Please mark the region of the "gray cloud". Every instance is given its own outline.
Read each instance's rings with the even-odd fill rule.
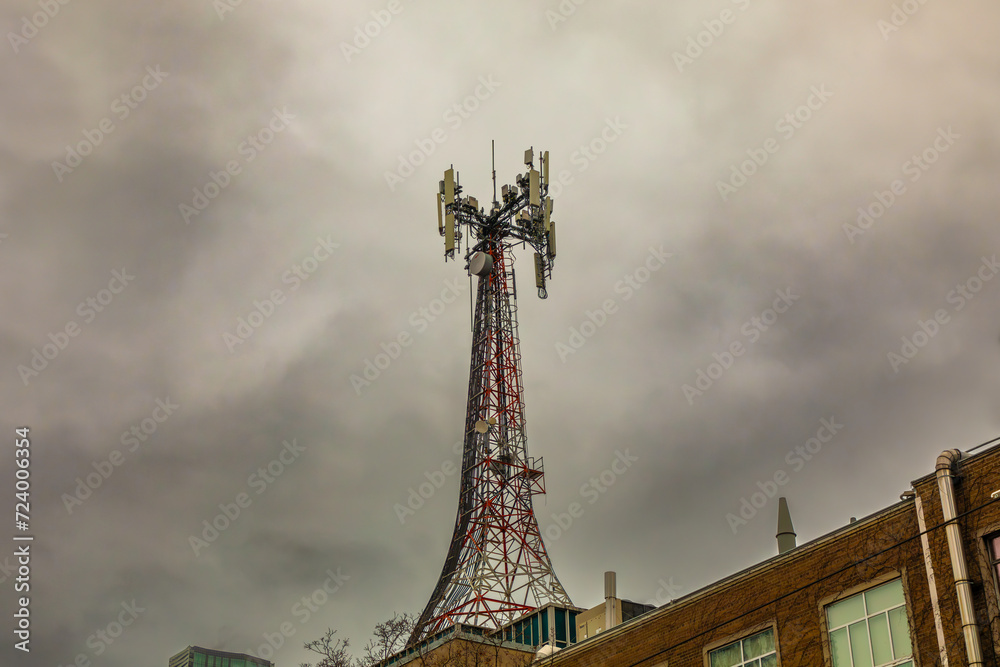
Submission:
[[[990,29],[1000,17],[993,3],[927,4],[884,39],[878,20],[891,20],[892,2],[853,7],[814,2],[789,8],[754,0],[632,9],[587,3],[550,29],[558,3],[482,6],[406,3],[348,62],[343,49],[386,4],[244,3],[220,16],[211,2],[68,3],[15,52],[8,35],[0,82],[8,94],[0,108],[0,288],[8,314],[1,327],[3,433],[27,424],[32,432],[33,638],[30,659],[3,643],[4,664],[69,664],[79,653],[109,667],[163,659],[190,644],[256,651],[286,621],[295,629],[275,658],[284,667],[310,658],[301,646],[331,626],[362,647],[373,624],[397,611],[419,612],[436,580],[453,525],[458,479],[452,475],[402,524],[393,508],[450,459],[464,419],[469,347],[468,284],[459,264],[442,263],[431,196],[443,169],[454,163],[469,194],[489,198],[491,139],[500,183],[512,181],[526,147],[551,151],[555,171],[567,175],[556,202],[560,252],[546,302],[535,298],[522,253],[519,312],[530,451],[545,458],[547,494],[535,507],[543,530],[574,501],[585,513],[548,545],[558,574],[577,605],[597,604],[602,570],[617,569],[623,596],[648,601],[667,580],[685,593],[776,553],[774,499],[734,533],[726,519],[781,469],[800,543],[891,503],[943,448],[973,446],[997,434],[1000,281],[985,281],[972,298],[954,296],[997,251],[999,56]],[[252,501],[197,557],[189,541],[242,493]],[[845,427],[799,468],[786,458],[832,416]],[[259,493],[249,479],[294,439],[306,449]],[[61,181],[53,166],[108,118],[114,127]],[[70,514],[63,499],[116,451],[123,460]],[[403,334],[412,341],[359,393],[350,380]],[[583,490],[625,448],[639,461],[595,498]],[[906,189],[853,240],[844,229],[897,181]],[[889,358],[942,308],[949,319],[896,369]],[[778,145],[724,201],[718,187],[771,139]],[[157,66],[169,74],[124,116],[114,105]],[[323,585],[330,571],[349,577],[308,618],[296,605]],[[610,298],[616,307],[572,354],[557,351]],[[110,645],[95,639],[133,601],[145,611]],[[0,10],[6,30],[18,33],[39,5],[19,0]],[[653,246],[673,255],[636,288],[625,288]],[[186,223],[179,207],[209,193],[233,160],[239,171]],[[947,127],[959,137],[924,170],[913,163]],[[787,121],[822,85],[833,94],[789,132]],[[166,398],[181,406],[147,435],[141,425]],[[431,319],[423,313],[457,277],[460,296]],[[678,71],[676,56],[707,29],[702,53]],[[800,297],[765,327],[777,289]],[[692,402],[684,394],[701,372],[719,375]],[[390,191],[385,174],[399,169],[401,155],[415,169]],[[744,348],[721,374],[710,368],[736,341]],[[266,132],[277,107],[295,116],[281,131]],[[136,276],[110,299],[113,270]],[[226,345],[242,319],[253,325],[244,342]],[[715,36],[707,25],[729,9],[735,18]],[[134,425],[148,438],[132,451],[123,439]],[[13,455],[3,455],[0,478],[13,480]],[[483,76],[499,84],[471,104]],[[44,368],[22,380],[36,350]],[[337,246],[313,266],[322,239]],[[614,141],[594,141],[618,118]],[[0,612],[15,609],[8,581]],[[410,159],[430,139],[434,152]]]

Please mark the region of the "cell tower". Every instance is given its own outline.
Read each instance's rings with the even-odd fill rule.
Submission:
[[[555,574],[540,534],[533,508],[532,496],[545,493],[542,460],[528,457],[520,363],[513,248],[518,245],[534,248],[534,272],[539,298],[547,298],[546,286],[556,254],[555,225],[551,218],[553,200],[548,196],[549,152],[539,155],[541,171],[535,169],[533,149],[525,151],[526,173],[516,178],[516,185],[502,186],[502,203],[496,200],[496,173],[493,169],[493,204],[488,216],[473,197],[464,197],[454,168],[445,171],[437,195],[439,233],[445,238],[445,261],[456,256],[466,238],[467,272],[478,277],[459,503],[454,533],[439,580],[409,639],[409,645],[456,622],[494,629],[549,602],[571,606],[571,602]]]

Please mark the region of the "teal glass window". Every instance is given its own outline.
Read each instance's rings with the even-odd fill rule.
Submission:
[[[764,631],[736,641],[714,650],[709,653],[711,667],[777,667],[777,655],[773,629],[768,629]]]
[[[886,583],[827,606],[826,610],[832,658],[834,667],[913,667],[912,650],[901,578]]]

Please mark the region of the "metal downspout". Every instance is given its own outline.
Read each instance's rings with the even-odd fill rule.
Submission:
[[[937,594],[936,581],[930,550],[925,520],[920,496],[914,494],[915,506],[919,529],[921,533],[921,543],[930,595],[940,656],[940,664],[944,667],[948,667],[949,663],[946,649],[942,618]]]
[[[953,486],[953,467],[964,456],[959,449],[945,450],[938,458],[935,469],[938,482],[950,558],[952,565],[969,667],[984,664],[979,641],[978,630],[973,608],[970,583],[956,515]]]

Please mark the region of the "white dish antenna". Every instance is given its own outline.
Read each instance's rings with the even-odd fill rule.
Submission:
[[[474,252],[470,259],[469,268],[471,273],[476,276],[483,277],[489,274],[493,267],[493,259],[490,254],[481,252]]]

